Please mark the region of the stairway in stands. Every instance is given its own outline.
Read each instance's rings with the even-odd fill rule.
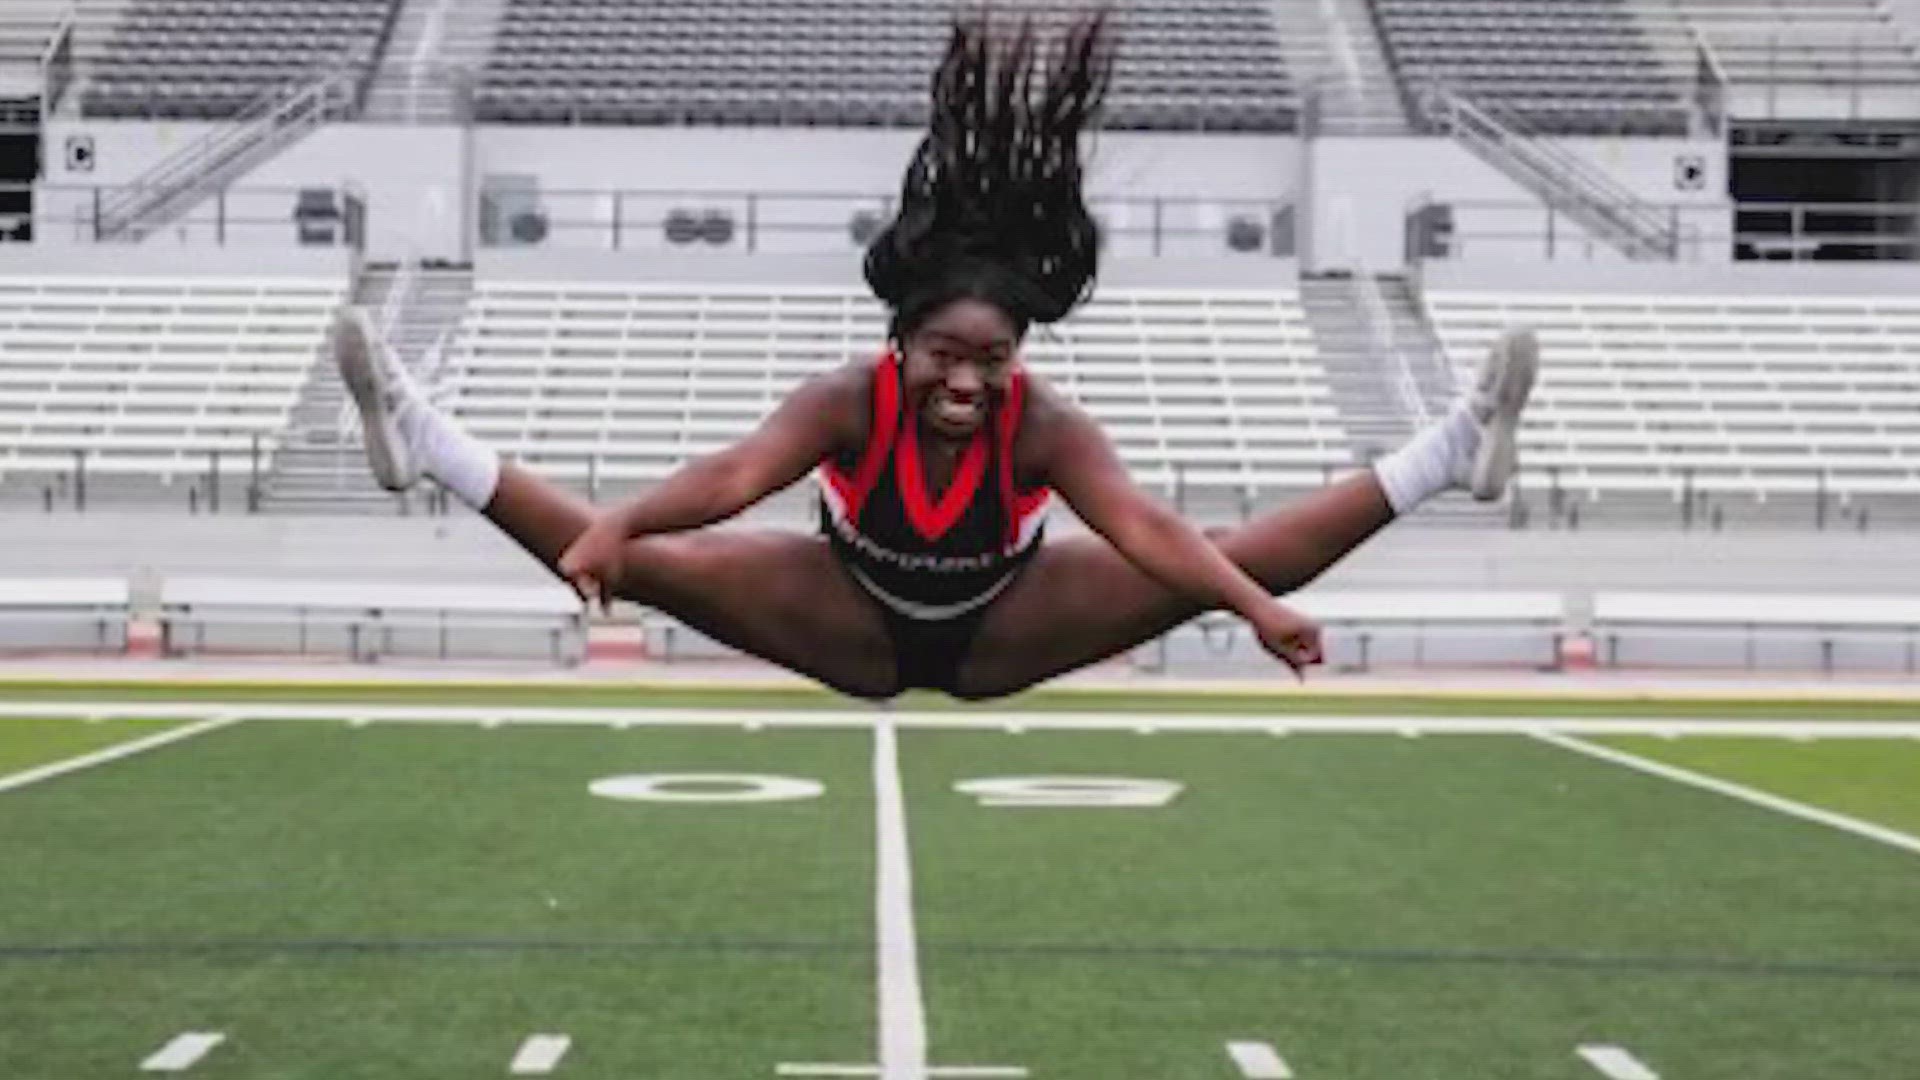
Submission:
[[[463,120],[457,81],[482,71],[508,0],[403,0],[392,34],[373,77],[361,119],[373,123],[450,124]]]
[[[1373,280],[1380,306],[1370,318],[1361,285],[1345,274],[1301,278],[1301,296],[1341,422],[1353,438],[1355,461],[1364,463],[1405,443],[1427,416],[1441,416],[1455,394],[1452,370],[1413,287],[1403,276],[1379,275]],[[1425,506],[1413,519],[1420,524],[1477,528],[1505,528],[1509,519],[1505,504],[1479,504],[1462,494],[1450,494]],[[1405,360],[1406,371],[1380,344],[1388,340]]]
[[[1319,133],[1335,135],[1404,135],[1413,133],[1402,90],[1380,39],[1369,0],[1332,0],[1322,3],[1311,0],[1271,0],[1290,77],[1304,95],[1312,84],[1319,86]]]
[[[428,510],[434,491],[426,486],[398,496],[376,486],[365,463],[363,440],[330,352],[318,360],[294,410],[292,421],[264,486],[262,512],[280,514],[416,513]],[[473,290],[471,269],[421,268],[409,274],[389,265],[368,267],[356,287],[353,302],[374,312],[377,324],[390,303],[395,305],[390,339],[402,359],[416,370],[441,337],[451,334],[464,315]]]

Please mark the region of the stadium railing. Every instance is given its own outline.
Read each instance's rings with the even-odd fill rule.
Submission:
[[[0,649],[63,649],[90,648],[102,653],[126,650],[131,595],[128,581],[123,578],[35,577],[27,578],[0,578]]]
[[[1322,625],[1329,667],[1362,673],[1380,666],[1497,665],[1559,670],[1569,621],[1566,599],[1559,593],[1547,591],[1311,590],[1289,596],[1285,602],[1317,619]],[[1267,660],[1245,625],[1235,616],[1214,612],[1199,618],[1134,652],[1133,664],[1142,670],[1174,672],[1222,669],[1258,670]]]
[[[586,617],[581,602],[563,586],[537,587],[426,586],[397,582],[180,577],[162,582],[159,609],[162,655],[185,656],[212,650],[282,652],[290,645],[298,653],[344,654],[348,659],[369,663],[396,656],[421,656],[439,659],[486,656],[542,656],[569,667],[585,659]]]
[[[1920,596],[1862,596],[1689,592],[1599,592],[1593,598],[1592,631],[1600,662],[1608,667],[1631,666],[1716,667],[1745,669],[1813,667],[1828,675],[1844,669],[1915,672],[1920,638]]]

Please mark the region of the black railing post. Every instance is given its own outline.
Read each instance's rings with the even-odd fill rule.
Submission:
[[[218,449],[209,450],[208,489],[208,505],[210,514],[218,514],[220,510],[220,488],[221,484],[220,453]]]
[[[74,498],[76,511],[82,512],[86,510],[87,497],[86,488],[85,449],[75,449],[74,453],[75,463]]]
[[[256,432],[250,437],[250,455],[248,501],[248,514],[257,514],[260,509],[262,490],[260,434]]]

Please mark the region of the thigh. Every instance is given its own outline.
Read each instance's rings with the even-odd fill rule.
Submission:
[[[840,692],[863,698],[889,697],[898,691],[893,649],[877,606],[862,593],[821,537],[778,531],[706,530],[631,541],[619,593],[625,599],[654,608],[723,643],[819,681]]]
[[[1010,694],[1133,648],[1202,613],[1202,606],[1147,576],[1104,540],[1088,536],[1047,543],[1012,585],[990,607],[960,673],[959,695],[969,698],[990,698]]]

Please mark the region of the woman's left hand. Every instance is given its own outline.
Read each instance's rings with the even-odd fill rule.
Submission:
[[[1266,607],[1252,624],[1260,644],[1265,650],[1293,670],[1298,677],[1304,679],[1305,668],[1324,663],[1321,626],[1309,617],[1276,601]]]

